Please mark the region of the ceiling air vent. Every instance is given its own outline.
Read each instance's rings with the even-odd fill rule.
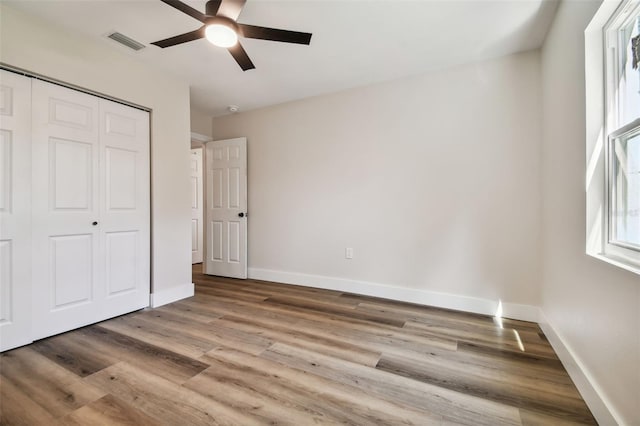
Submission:
[[[145,45],[122,34],[118,32],[114,32],[106,36],[109,38],[127,47],[136,51],[143,49]]]

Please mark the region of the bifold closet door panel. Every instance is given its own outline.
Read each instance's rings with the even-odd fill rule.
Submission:
[[[99,222],[99,98],[34,79],[32,99],[32,226],[33,254],[32,258],[33,298],[33,336],[35,340],[95,322],[102,315],[101,290],[104,285],[100,270],[99,260],[104,257],[100,243]]]
[[[31,79],[0,69],[0,351],[31,343],[31,232],[30,228],[31,212],[30,206],[31,166]]]
[[[32,116],[33,189],[32,193],[33,273],[33,338],[38,339],[113,317],[148,305],[149,285],[148,274],[149,252],[148,114],[128,107],[116,108],[112,103],[90,95],[40,81],[33,81]]]
[[[102,240],[102,251],[105,257],[101,272],[104,277],[105,293],[105,309],[111,317],[148,306],[150,289],[150,190],[149,145],[149,114],[111,101],[100,99],[100,148],[101,152],[100,195],[100,209]]]

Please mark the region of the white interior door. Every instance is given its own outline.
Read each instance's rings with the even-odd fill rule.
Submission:
[[[32,204],[33,338],[37,339],[92,323],[147,306],[149,299],[149,193],[148,114],[82,93],[40,81],[33,80],[32,108]]]
[[[0,352],[31,342],[31,225],[30,193],[31,189],[31,80],[26,77],[0,70]]]
[[[205,268],[205,274],[241,278],[247,278],[247,173],[246,138],[233,139],[207,142],[205,150],[206,186],[205,202],[206,206],[206,232],[207,238]]]
[[[191,149],[191,180],[192,202],[192,264],[203,263],[203,181],[203,149],[200,148]]]

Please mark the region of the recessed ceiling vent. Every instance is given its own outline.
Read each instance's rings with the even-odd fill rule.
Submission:
[[[114,32],[106,36],[109,38],[133,50],[138,51],[146,47],[145,45],[122,34],[118,32]]]

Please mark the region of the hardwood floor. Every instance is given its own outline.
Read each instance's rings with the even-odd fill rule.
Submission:
[[[313,424],[520,425],[564,425],[596,423],[539,327],[533,323],[504,319],[501,324],[489,317],[336,292],[248,280],[238,280],[203,276],[194,267],[195,297],[158,308],[141,311],[39,341],[0,355],[0,424],[5,425],[186,425],[209,424],[241,425],[274,424],[307,425]]]

